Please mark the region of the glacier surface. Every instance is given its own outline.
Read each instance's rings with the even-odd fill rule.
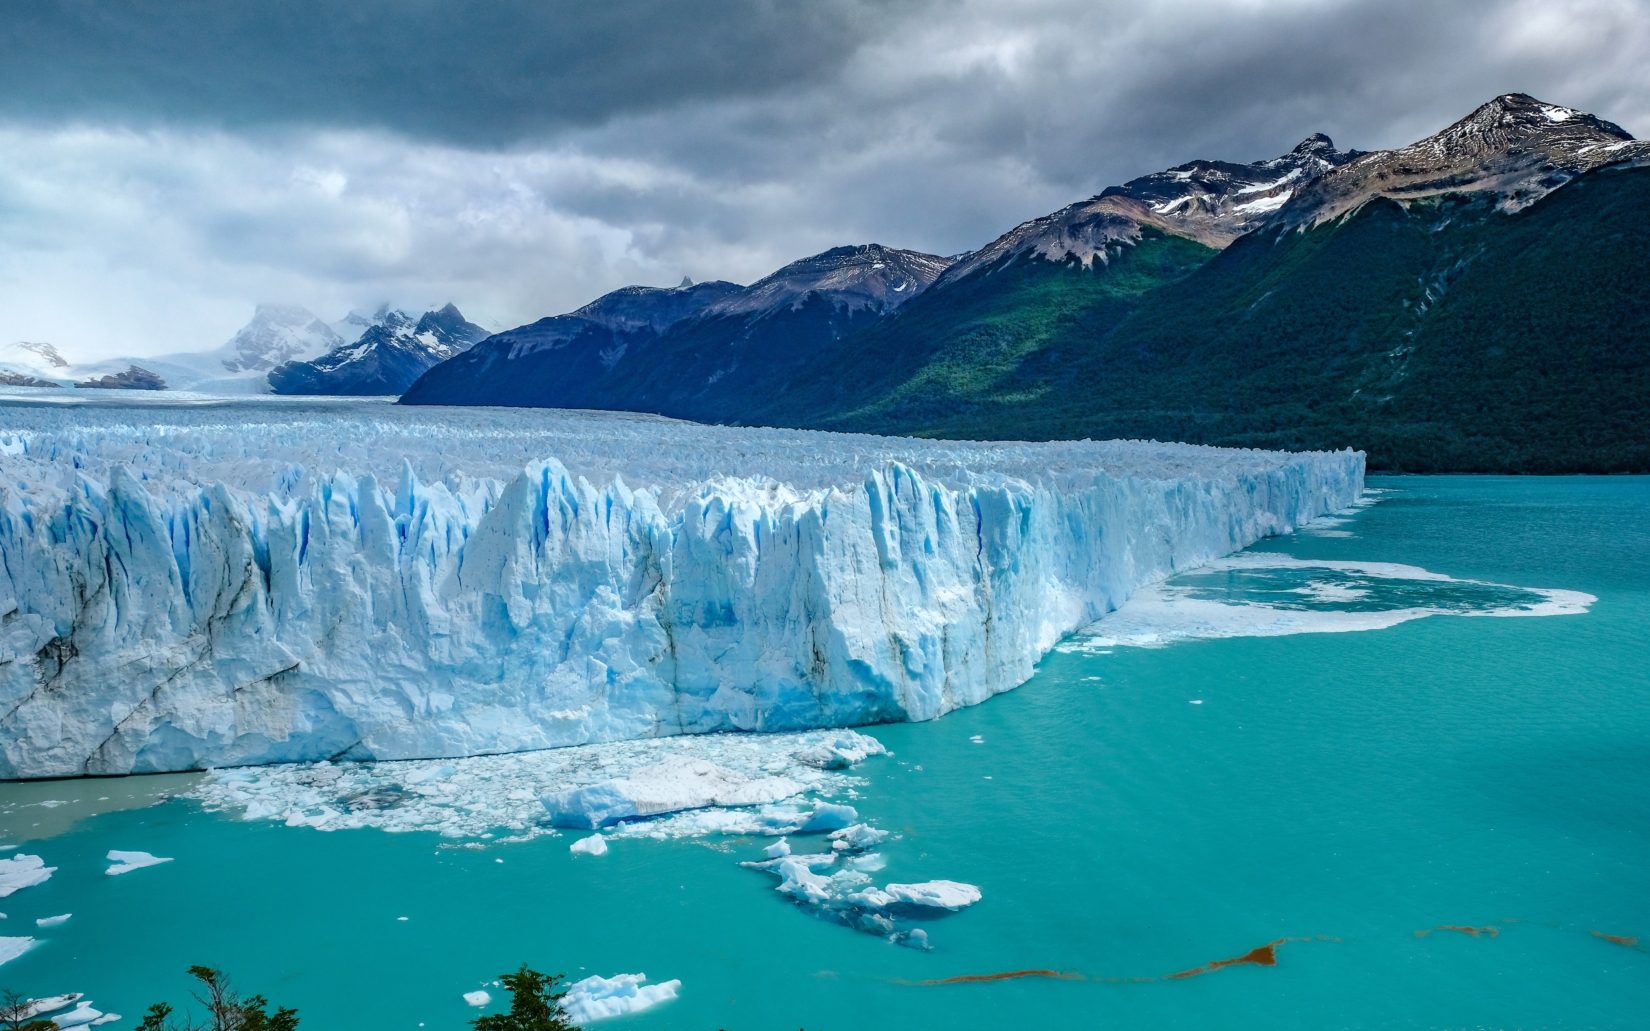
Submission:
[[[1019,685],[1060,637],[1107,614],[1139,588],[1351,504],[1362,489],[1361,453],[1290,454],[1133,442],[987,444],[700,426],[641,416],[579,412],[409,409],[378,402],[110,401],[68,404],[0,403],[0,778],[106,774],[310,760],[461,756],[690,733],[789,730],[932,718]]]

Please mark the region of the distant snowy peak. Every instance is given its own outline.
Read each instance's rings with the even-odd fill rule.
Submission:
[[[850,311],[870,307],[884,312],[899,306],[929,287],[950,265],[951,258],[898,249],[876,244],[838,247],[794,262],[708,308],[709,314],[735,314],[777,310],[795,305],[810,294],[817,294]]]
[[[971,273],[1027,254],[1058,263],[1074,259],[1085,265],[1106,261],[1106,246],[1118,242],[1133,243],[1147,227],[1221,248],[1262,222],[1307,183],[1355,158],[1358,152],[1338,151],[1328,136],[1313,133],[1285,155],[1251,163],[1197,160],[1105,189],[1100,195],[1019,225],[980,250],[962,257],[947,271],[943,282],[953,282]]]
[[[70,363],[65,359],[54,344],[43,342],[20,341],[12,346],[16,349],[34,355],[46,368],[61,369],[68,368]]]
[[[1650,143],[1637,141],[1618,125],[1577,110],[1544,102],[1523,93],[1500,95],[1438,133],[1404,147],[1364,154],[1306,185],[1273,219],[1288,227],[1321,223],[1345,213],[1378,196],[1409,200],[1454,193],[1487,192],[1496,194],[1499,207],[1510,212],[1526,207],[1581,174],[1609,164],[1650,164]]]
[[[285,362],[269,372],[269,383],[276,393],[360,395],[399,394],[427,369],[465,351],[489,335],[485,329],[466,320],[456,306],[451,304],[417,315],[383,306],[375,313],[366,329],[352,343],[342,343],[310,360]]]
[[[265,372],[284,362],[314,358],[343,343],[339,335],[310,311],[302,307],[264,304],[257,307],[252,320],[227,343],[222,361],[224,369],[230,373]]]

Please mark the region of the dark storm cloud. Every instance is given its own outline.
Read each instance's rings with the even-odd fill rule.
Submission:
[[[982,245],[1016,224],[1138,175],[1200,157],[1251,160],[1280,153],[1317,130],[1360,150],[1400,145],[1436,131],[1497,94],[1514,90],[1594,112],[1642,134],[1650,129],[1650,0],[780,0],[445,3],[423,0],[71,3],[24,0],[0,8],[0,227],[0,340],[38,338],[124,348],[222,340],[256,300],[296,301],[334,318],[349,305],[453,299],[507,324],[569,309],[624,283],[724,278],[748,281],[798,257],[844,243],[874,241],[947,254]]]
[[[31,0],[4,5],[5,59],[0,62],[0,115],[22,120],[91,119],[146,123],[193,122],[232,129],[271,124],[385,128],[413,136],[496,147],[628,113],[677,108],[714,99],[789,90],[829,75],[878,22],[855,0],[724,0],[706,5],[663,0],[497,0],[443,4],[425,0],[126,0]]]

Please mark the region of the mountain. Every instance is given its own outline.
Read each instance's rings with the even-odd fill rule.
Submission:
[[[1338,150],[1328,137],[1316,133],[1282,156],[1250,163],[1198,160],[1132,180],[1084,201],[1022,224],[950,266],[931,290],[843,345],[837,366],[818,365],[786,391],[761,398],[756,407],[724,418],[786,424],[851,414],[858,424],[897,432],[949,418],[959,410],[1009,397],[1034,396],[1067,358],[1070,338],[1096,336],[1116,325],[1156,289],[1190,274],[1233,240],[1258,225],[1303,186],[1359,155]]]
[[[1407,147],[1354,157],[1299,187],[1277,210],[1198,269],[1144,293],[1133,310],[1112,323],[1072,320],[1051,328],[1033,353],[963,401],[934,387],[942,354],[890,391],[881,382],[859,393],[813,389],[745,414],[746,419],[839,428],[989,438],[1128,436],[1247,446],[1366,448],[1372,467],[1426,471],[1601,471],[1650,469],[1650,445],[1638,418],[1650,389],[1650,306],[1643,304],[1643,270],[1650,267],[1650,148],[1607,121],[1517,94],[1497,98],[1447,129]],[[876,331],[882,354],[897,353],[920,338],[891,332],[913,309]]]
[[[405,312],[382,308],[358,339],[307,361],[287,361],[268,371],[268,383],[276,394],[375,395],[401,394],[427,369],[463,352],[488,335],[483,328],[467,321],[456,307],[450,303],[440,309],[427,312],[416,318]]]
[[[345,343],[334,330],[305,308],[293,306],[259,305],[251,322],[236,333],[224,347],[219,361],[227,373],[265,373],[285,362],[313,358]]]
[[[794,262],[746,287],[723,282],[685,284],[673,289],[631,287],[608,294],[584,308],[490,337],[466,354],[428,371],[401,399],[408,404],[484,404],[636,410],[710,421],[736,418],[765,395],[788,390],[792,382],[819,364],[831,364],[844,341],[929,288],[950,262],[940,257],[871,244],[837,248]]]

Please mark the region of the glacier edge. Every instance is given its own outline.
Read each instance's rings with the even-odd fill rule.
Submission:
[[[71,430],[49,421],[0,437],[0,778],[153,772],[319,759],[393,759],[484,754],[683,733],[789,730],[932,718],[1018,686],[1060,638],[1117,607],[1137,588],[1352,504],[1363,488],[1361,452],[1294,454],[1127,442],[959,446],[814,434],[808,446],[864,448],[823,471],[763,448],[768,433],[675,425],[685,447],[703,445],[721,475],[688,470],[580,476],[556,459],[529,460],[510,476],[424,475],[398,455],[398,472],[258,468],[233,427],[191,427],[233,458],[198,463],[155,430],[134,447],[126,430]],[[744,441],[736,470],[725,439]]]

